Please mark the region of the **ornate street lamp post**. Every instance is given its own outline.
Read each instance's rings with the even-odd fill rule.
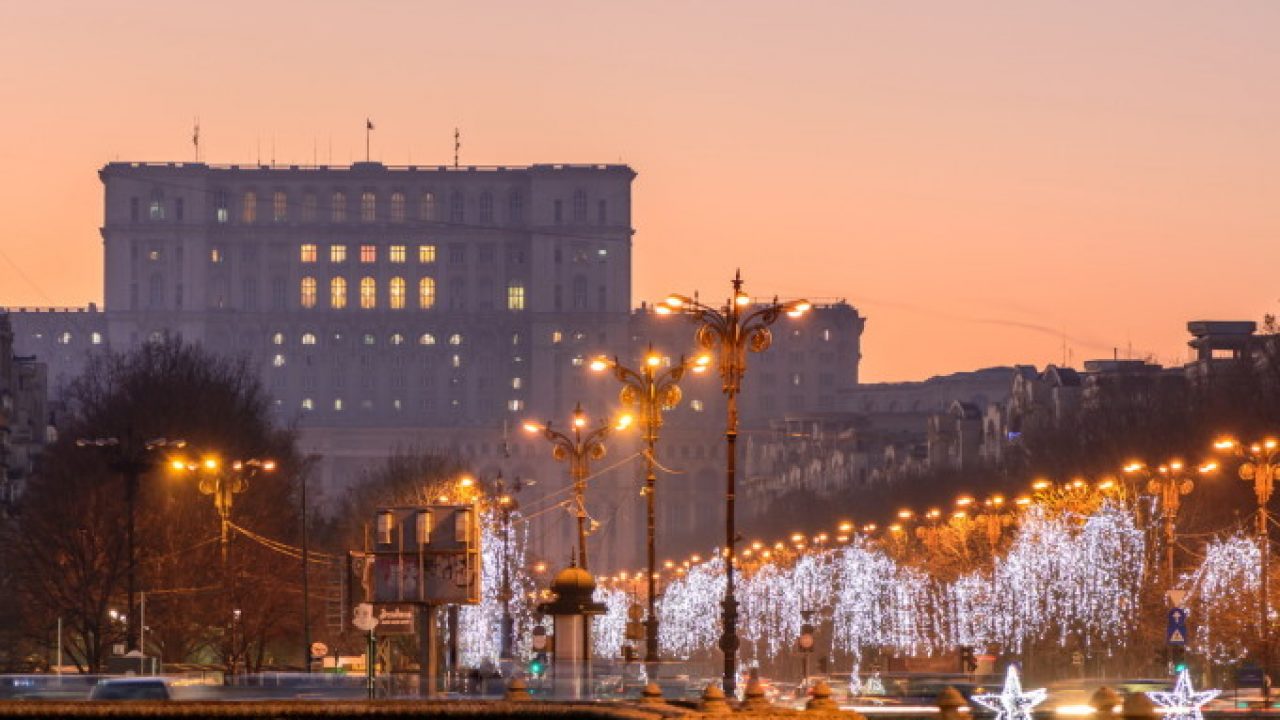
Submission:
[[[1277,461],[1280,454],[1280,441],[1270,437],[1246,446],[1231,438],[1225,438],[1213,444],[1217,450],[1233,452],[1242,461],[1238,470],[1240,478],[1247,482],[1253,482],[1258,509],[1257,529],[1260,547],[1260,628],[1262,647],[1263,674],[1270,672],[1270,631],[1268,597],[1270,547],[1269,536],[1270,515],[1268,506],[1279,466]],[[1269,685],[1263,682],[1264,701],[1269,700]]]
[[[658,620],[656,608],[657,584],[655,487],[656,483],[656,445],[663,422],[662,413],[677,406],[682,396],[678,384],[686,371],[701,372],[707,368],[711,358],[705,355],[687,361],[683,358],[676,364],[662,370],[663,360],[650,348],[639,371],[621,364],[616,358],[599,357],[591,363],[591,369],[597,372],[610,371],[623,386],[620,395],[620,402],[629,409],[639,405],[641,421],[644,431],[646,470],[645,492],[647,508],[647,564],[648,572],[645,664],[648,677],[652,680],[657,677],[659,659],[658,646]]]
[[[579,567],[584,571],[588,570],[586,541],[587,531],[587,514],[585,506],[585,489],[591,461],[603,458],[606,452],[604,441],[615,428],[604,422],[593,430],[586,430],[588,421],[580,403],[574,409],[571,432],[565,433],[554,430],[550,421],[540,425],[536,423],[526,422],[523,427],[530,433],[541,433],[553,446],[553,456],[557,461],[568,461],[572,480],[578,540]],[[623,430],[631,424],[631,415],[621,417],[616,429]]]
[[[743,282],[739,271],[732,281],[734,295],[718,308],[703,304],[696,296],[670,295],[655,311],[661,314],[683,313],[699,326],[696,335],[698,343],[702,348],[717,355],[723,391],[727,399],[726,448],[726,537],[723,552],[726,570],[726,589],[722,607],[722,633],[719,644],[724,656],[723,691],[732,698],[736,691],[736,654],[740,644],[736,626],[738,613],[734,582],[735,546],[736,442],[739,422],[737,399],[747,367],[747,351],[762,352],[769,348],[773,338],[769,329],[784,313],[794,317],[800,316],[812,306],[807,300],[756,303],[742,290]]]
[[[1180,509],[1182,496],[1188,495],[1194,488],[1194,482],[1189,476],[1189,471],[1181,460],[1172,460],[1152,468],[1139,461],[1131,462],[1123,467],[1125,474],[1145,476],[1147,480],[1147,492],[1156,497],[1158,504],[1158,512],[1162,525],[1165,555],[1164,562],[1164,570],[1166,589],[1173,589],[1176,582],[1175,565],[1176,519]],[[1216,468],[1216,465],[1207,465],[1200,468],[1200,472],[1204,473]]]
[[[260,472],[273,472],[276,468],[275,460],[263,459],[236,460],[225,466],[218,458],[210,456],[198,461],[175,459],[170,462],[172,470],[200,473],[199,489],[202,494],[211,495],[220,520],[220,539],[221,561],[225,568],[228,558],[228,547],[230,536],[230,517],[234,501],[234,496],[247,490],[249,480]]]
[[[140,644],[134,644],[140,637],[140,627],[135,599],[137,592],[137,564],[135,537],[136,531],[136,500],[141,476],[150,471],[155,464],[152,454],[158,450],[183,447],[187,443],[179,439],[155,438],[138,443],[130,433],[124,437],[80,438],[75,441],[76,447],[100,449],[106,453],[109,469],[124,478],[127,512],[126,545],[127,574],[126,578],[127,608],[125,615],[126,631],[126,647],[141,650]]]

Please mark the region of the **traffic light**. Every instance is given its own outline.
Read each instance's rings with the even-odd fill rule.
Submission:
[[[545,673],[547,662],[547,656],[545,652],[536,652],[529,666],[529,673],[535,677],[540,677]]]
[[[1178,674],[1185,670],[1187,670],[1188,666],[1185,655],[1185,647],[1178,645],[1170,647],[1170,663],[1173,674]]]

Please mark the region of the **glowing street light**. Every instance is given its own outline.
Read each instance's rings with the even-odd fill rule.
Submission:
[[[777,299],[757,304],[745,292],[739,271],[732,280],[733,296],[718,308],[705,304],[695,298],[672,293],[657,309],[662,315],[678,312],[687,316],[699,326],[696,335],[698,343],[705,351],[716,352],[723,391],[727,399],[726,445],[726,537],[724,550],[726,574],[725,596],[722,605],[722,634],[718,643],[724,656],[723,689],[727,696],[733,697],[736,690],[737,674],[736,656],[740,643],[737,631],[738,605],[735,595],[734,557],[737,540],[735,529],[736,469],[736,444],[739,422],[737,400],[747,368],[747,352],[765,352],[773,342],[770,327],[784,314],[790,317],[800,317],[812,307],[806,299],[781,302]]]
[[[591,461],[603,458],[606,453],[605,440],[615,428],[604,422],[594,429],[586,430],[588,421],[580,403],[575,408],[571,421],[571,431],[566,433],[554,430],[550,421],[540,425],[532,422],[525,422],[523,426],[527,432],[534,434],[541,433],[553,446],[553,459],[568,462],[573,485],[575,512],[577,523],[579,565],[584,571],[588,569],[587,558],[587,514],[585,504],[586,480],[589,474]],[[618,421],[618,429],[624,429],[632,423],[628,415]]]

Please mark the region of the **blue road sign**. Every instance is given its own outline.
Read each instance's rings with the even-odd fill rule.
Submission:
[[[1174,608],[1169,611],[1168,616],[1166,635],[1166,642],[1170,645],[1184,645],[1187,643],[1188,635],[1186,623],[1186,618],[1187,614],[1184,608]]]

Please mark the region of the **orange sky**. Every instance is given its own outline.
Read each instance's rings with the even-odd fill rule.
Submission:
[[[199,115],[206,160],[252,163],[260,143],[263,161],[321,162],[346,163],[363,155],[363,118],[375,119],[374,156],[388,163],[445,163],[451,159],[453,127],[463,128],[463,164],[626,161],[640,173],[635,186],[635,302],[674,290],[720,291],[739,264],[754,292],[846,298],[870,317],[864,341],[864,380],[898,380],[998,364],[1060,362],[1065,340],[1074,362],[1118,352],[1183,361],[1187,319],[1257,319],[1280,304],[1280,2],[786,2],[216,2],[14,2],[0,4],[0,305],[80,304],[101,299],[99,167],[108,160],[189,160],[192,118]]]

